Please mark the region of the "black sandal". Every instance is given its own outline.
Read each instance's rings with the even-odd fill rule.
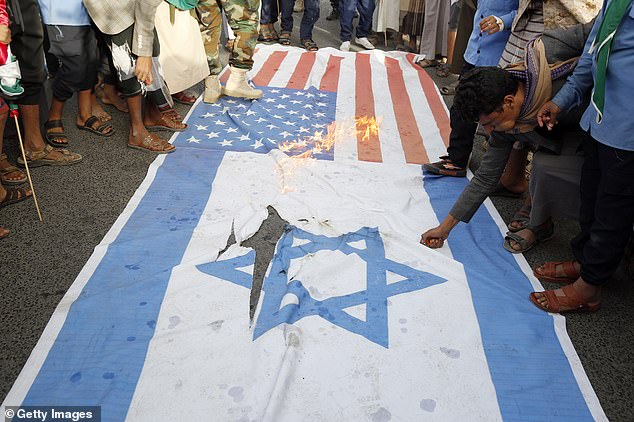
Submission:
[[[312,39],[304,39],[300,40],[302,46],[309,52],[318,51],[319,47],[318,46]]]
[[[102,122],[97,116],[92,116],[86,120],[83,125],[77,124],[77,128],[81,130],[85,130],[90,132],[101,136],[108,137],[112,136],[115,132],[114,128],[110,123],[106,122]],[[96,124],[94,123],[99,123],[96,127],[92,127]],[[108,128],[111,131],[107,132]]]
[[[279,43],[284,46],[290,46],[291,44],[291,39],[290,41],[291,36],[291,33],[289,32],[284,32],[283,30],[279,36]]]
[[[6,195],[4,199],[0,203],[0,208],[23,201],[32,197],[32,193],[30,189],[26,188],[21,188],[16,187],[12,188],[6,189]]]
[[[48,144],[54,147],[66,147],[69,145],[67,137],[64,131],[63,124],[61,120],[49,120],[44,124],[45,134],[45,139]],[[50,132],[51,129],[56,129],[58,128],[63,130],[60,132]]]

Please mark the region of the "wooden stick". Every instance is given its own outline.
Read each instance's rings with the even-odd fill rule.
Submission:
[[[18,135],[18,138],[22,156],[24,163],[32,195],[38,215],[40,222],[44,221],[43,220],[39,206],[37,201],[36,194],[33,184],[29,169],[27,160],[26,158],[24,146],[19,123],[17,115],[14,115],[15,123]]]

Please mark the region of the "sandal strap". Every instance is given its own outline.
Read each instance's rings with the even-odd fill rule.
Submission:
[[[25,155],[28,161],[32,161],[41,159],[47,156],[53,149],[50,145],[46,145],[43,151],[25,151]]]
[[[93,126],[94,124],[99,122],[99,119],[95,116],[93,115],[86,120],[83,125],[84,127],[88,127],[99,131],[100,127],[101,126],[97,126],[96,128]]]

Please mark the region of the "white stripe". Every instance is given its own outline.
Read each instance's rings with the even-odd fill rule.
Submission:
[[[327,65],[331,56],[333,52],[338,52],[338,50],[331,48],[323,48],[317,52],[315,61],[309,77],[306,84],[305,89],[309,88],[311,86],[318,89],[320,87],[327,68]]]
[[[355,123],[356,108],[355,93],[355,60],[356,56],[353,54],[344,54],[344,58],[341,62],[337,94],[336,119],[338,130],[338,134],[335,146],[335,161],[358,161],[358,156]]]
[[[379,130],[379,137],[381,148],[382,162],[388,164],[405,164],[406,161],[394,110],[393,102],[388,81],[387,69],[385,65],[385,56],[382,51],[375,50],[370,53],[370,62],[372,86],[374,101],[375,117],[380,121]]]
[[[298,64],[302,54],[303,50],[297,48],[293,48],[295,49],[288,51],[288,53],[280,65],[277,71],[274,75],[269,84],[270,87],[274,87],[285,88],[288,84],[288,83]]]
[[[403,72],[406,89],[407,90],[418,128],[423,140],[423,144],[429,158],[432,162],[436,161],[436,158],[446,154],[446,148],[442,139],[438,125],[434,117],[420,82],[417,70],[413,68],[403,53],[396,57]]]

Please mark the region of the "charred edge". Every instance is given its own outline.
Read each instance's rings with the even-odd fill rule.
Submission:
[[[236,241],[234,229],[234,221],[232,221],[231,232],[229,236],[225,247],[220,251],[219,251],[217,259],[219,259],[229,248],[231,246],[236,243]]]
[[[250,238],[241,243],[242,246],[251,248],[256,251],[255,263],[253,273],[253,281],[250,298],[249,309],[249,318],[253,320],[256,307],[261,293],[264,277],[273,258],[276,246],[283,234],[288,222],[282,219],[273,207],[267,206],[268,216],[262,223],[258,231]]]

